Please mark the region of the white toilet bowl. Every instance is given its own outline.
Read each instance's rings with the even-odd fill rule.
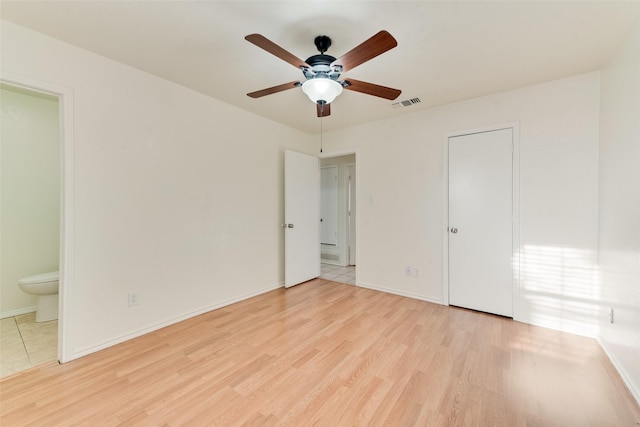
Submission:
[[[58,301],[59,279],[59,271],[52,272],[26,277],[17,282],[22,291],[37,296],[36,318],[35,322],[43,322],[58,319]]]

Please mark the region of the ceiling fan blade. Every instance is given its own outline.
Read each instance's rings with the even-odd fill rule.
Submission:
[[[387,87],[365,82],[352,79],[348,78],[350,79],[345,80],[346,86],[345,84],[344,89],[351,90],[387,99],[392,100],[396,99],[401,93],[401,91],[397,89]]]
[[[339,65],[343,67],[343,72],[352,69],[361,64],[397,46],[397,41],[391,34],[384,30],[379,32],[353,49],[334,61],[330,66]]]
[[[297,68],[303,67],[312,68],[307,63],[284,49],[260,34],[250,34],[245,37],[246,40],[272,54]]]
[[[316,104],[317,110],[317,117],[325,117],[330,115],[331,113],[331,109],[330,104],[323,104],[325,105]]]
[[[294,81],[287,83],[268,88],[253,92],[246,94],[252,98],[257,98],[276,93],[286,90],[294,88],[300,85],[298,81]]]

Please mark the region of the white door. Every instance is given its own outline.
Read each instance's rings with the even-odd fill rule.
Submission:
[[[285,287],[290,287],[320,276],[319,204],[320,200],[320,177],[319,158],[289,150],[285,150],[285,220],[284,224],[285,240]]]
[[[454,137],[449,137],[449,303],[453,305],[510,317],[513,317],[512,228],[513,195],[512,180],[513,137],[511,128]]]
[[[338,242],[338,238],[337,234],[338,228],[338,166],[334,165],[321,167],[321,191],[320,214],[321,244],[326,245],[336,246]]]
[[[348,240],[348,265],[356,265],[356,225],[355,227],[356,220],[356,183],[355,164],[348,164],[346,170],[347,168],[347,218]]]

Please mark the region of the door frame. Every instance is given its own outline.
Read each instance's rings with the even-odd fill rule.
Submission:
[[[443,305],[449,305],[449,217],[449,139],[453,137],[508,129],[512,129],[513,145],[512,170],[512,248],[513,252],[512,259],[513,287],[513,320],[522,320],[520,289],[520,220],[519,210],[520,178],[520,122],[513,122],[499,125],[495,125],[452,132],[445,135],[443,142],[443,232],[443,296],[442,301]]]
[[[63,363],[72,360],[71,345],[69,341],[71,324],[67,316],[71,311],[72,298],[71,297],[74,284],[74,249],[73,245],[74,239],[74,160],[73,89],[59,86],[27,77],[0,70],[0,83],[34,92],[38,92],[53,96],[58,98],[60,129],[60,232],[59,287],[59,307],[57,360]]]
[[[347,244],[346,253],[347,265],[349,266],[354,265],[355,267],[358,263],[351,264],[351,260],[356,259],[356,252],[357,246],[356,242],[357,236],[356,227],[355,223],[358,217],[356,205],[355,202],[352,210],[355,211],[354,225],[351,228],[351,217],[349,208],[347,211],[347,216],[345,219],[347,227],[347,234],[346,238]],[[357,185],[357,180],[355,175],[356,171],[356,162],[348,163],[344,165],[347,172],[351,167],[354,173],[353,180],[355,181],[354,188],[354,192],[356,195],[356,204],[357,202],[357,192],[355,188]],[[351,187],[351,181],[348,174],[346,181],[348,196],[350,195]],[[355,234],[353,241],[353,256],[351,256],[352,242],[351,234]],[[348,203],[350,200],[349,196],[347,201]]]
[[[320,154],[319,158],[323,159],[353,155],[355,156],[355,161],[351,164],[354,164],[356,179],[355,188],[356,186],[356,194],[359,194],[360,188],[360,169],[358,163],[359,149],[346,149],[341,151],[325,152]],[[360,245],[360,236],[361,230],[358,212],[359,208],[359,198],[356,196],[356,216],[355,220],[356,238],[356,246],[355,251],[356,255],[356,259],[358,259],[358,249]],[[355,264],[355,286],[359,286],[359,265]]]

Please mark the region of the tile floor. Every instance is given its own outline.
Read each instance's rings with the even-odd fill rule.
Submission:
[[[345,283],[355,285],[355,266],[346,266],[346,267],[323,263],[321,263],[321,273],[320,277],[326,279],[342,283]]]
[[[5,377],[41,364],[57,360],[57,344],[58,320],[35,323],[35,312],[22,315],[0,319],[0,378]]]

